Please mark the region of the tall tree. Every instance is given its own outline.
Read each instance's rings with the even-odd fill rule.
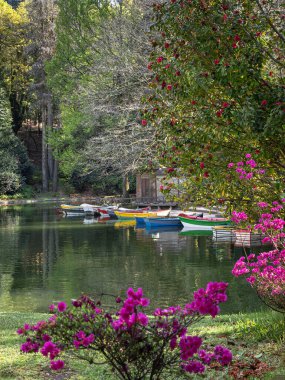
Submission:
[[[151,132],[146,133],[138,128],[140,101],[147,87],[147,57],[150,49],[147,35],[150,23],[148,1],[140,1],[100,2],[96,4],[92,1],[86,0],[82,1],[79,6],[75,0],[59,1],[58,36],[56,54],[50,65],[50,80],[53,87],[61,91],[63,128],[60,137],[54,144],[62,144],[65,150],[61,149],[60,160],[71,172],[70,161],[70,155],[78,157],[74,162],[73,170],[79,167],[83,174],[95,172],[104,175],[112,173],[126,177],[128,173],[137,169],[143,151],[151,139]]]
[[[239,204],[241,200],[249,199],[256,193],[260,198],[269,193],[274,197],[284,188],[285,155],[284,98],[284,15],[281,9],[281,3],[275,0],[271,0],[264,2],[243,0],[231,1],[175,0],[155,4],[156,20],[154,28],[156,35],[153,42],[154,47],[149,67],[153,72],[153,95],[149,97],[148,112],[145,116],[145,122],[156,124],[156,138],[160,149],[158,157],[160,163],[168,168],[165,192],[169,192],[169,186],[176,187],[173,177],[181,177],[180,186],[181,201],[185,203],[193,200],[198,203],[211,204],[227,200],[231,203]],[[259,166],[268,169],[258,188],[251,188],[251,193],[242,194],[239,180],[226,168],[229,162],[242,161],[246,153],[258,158]]]
[[[55,44],[55,22],[57,13],[57,9],[55,0],[30,0],[28,4],[29,26],[29,37],[31,42],[27,52],[33,59],[31,72],[33,79],[33,83],[31,87],[32,91],[36,94],[37,102],[36,107],[41,110],[42,132],[42,181],[43,191],[51,190],[56,192],[57,188],[57,178],[58,164],[54,157],[49,141],[54,130],[56,104],[52,94],[47,85],[46,69],[45,66],[52,57],[54,52]]]

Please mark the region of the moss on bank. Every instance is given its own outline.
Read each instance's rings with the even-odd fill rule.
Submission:
[[[243,315],[221,315],[214,319],[207,318],[193,328],[191,333],[203,335],[205,344],[210,346],[220,344],[228,346],[234,354],[234,364],[227,372],[216,372],[210,371],[202,378],[231,379],[230,373],[236,373],[236,379],[285,379],[285,353],[284,349],[285,327],[285,322],[281,315],[271,312],[255,313]],[[111,380],[115,379],[107,366],[90,366],[78,360],[67,360],[67,368],[61,373],[52,372],[49,368],[48,361],[39,354],[21,354],[19,350],[20,345],[24,340],[14,332],[25,323],[34,323],[39,320],[48,318],[48,314],[26,313],[0,313],[0,379],[11,380],[40,380],[44,379],[59,380],[104,380]]]

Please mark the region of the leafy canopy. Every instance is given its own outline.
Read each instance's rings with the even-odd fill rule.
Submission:
[[[184,204],[192,201],[209,205],[226,202],[237,204],[252,198],[255,188],[243,193],[236,178],[228,172],[227,166],[228,162],[237,162],[248,153],[258,160],[260,166],[267,169],[267,177],[258,186],[260,199],[266,194],[279,197],[283,184],[285,163],[284,92],[284,37],[282,33],[283,16],[275,1],[264,2],[243,0],[232,1],[174,0],[154,4],[156,18],[154,26],[153,50],[148,68],[154,73],[151,85],[154,93],[148,98],[144,117],[145,123],[156,125],[156,135],[159,163],[168,168],[168,175],[165,181],[166,189],[179,186],[180,194],[179,200]],[[182,178],[178,185],[173,182],[172,177]]]

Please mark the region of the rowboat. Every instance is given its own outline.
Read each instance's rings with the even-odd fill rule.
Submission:
[[[63,204],[59,206],[61,207],[60,208],[63,213],[68,216],[78,216],[83,215],[81,216],[89,215],[93,215],[97,212],[96,210],[98,206],[88,205],[90,204],[73,205],[69,205]]]
[[[265,235],[261,233],[255,232],[250,231],[246,229],[235,229],[233,232],[235,236],[235,240],[234,242],[235,246],[251,247],[252,246],[260,246],[263,244],[262,241],[265,237]]]
[[[161,210],[157,211],[148,211],[140,212],[142,211],[136,212],[131,212],[119,211],[115,211],[115,215],[119,218],[117,219],[134,220],[137,218],[141,218],[158,217],[166,217],[169,215],[170,211],[171,210]]]
[[[233,243],[236,239],[236,238],[233,227],[231,226],[214,226],[213,229],[213,240],[216,242],[231,242]]]
[[[182,227],[182,224],[179,218],[175,218],[159,217],[150,217],[148,218],[144,218],[144,223],[145,221],[146,228],[151,229],[149,228],[168,227]]]
[[[215,226],[222,226],[231,225],[231,221],[225,218],[205,217],[190,216],[184,215],[183,215],[178,216],[178,217],[183,225],[184,229],[196,229],[201,230],[203,229],[210,230]]]
[[[135,219],[143,214],[144,216],[145,217],[156,216],[156,214],[152,212],[147,212],[143,213],[139,212],[131,212],[115,211],[115,215],[116,215],[118,219],[132,220],[136,220]]]
[[[100,215],[101,218],[116,218],[116,216],[114,212],[114,208],[110,207],[98,207],[98,209],[97,210]]]

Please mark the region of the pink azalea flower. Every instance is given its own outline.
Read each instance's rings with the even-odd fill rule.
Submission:
[[[59,312],[63,312],[67,309],[67,305],[66,303],[62,301],[63,302],[59,302],[57,306]]]
[[[51,369],[56,370],[62,370],[60,369],[64,368],[65,363],[63,362],[65,361],[59,360],[55,361],[51,361],[50,364]]]

